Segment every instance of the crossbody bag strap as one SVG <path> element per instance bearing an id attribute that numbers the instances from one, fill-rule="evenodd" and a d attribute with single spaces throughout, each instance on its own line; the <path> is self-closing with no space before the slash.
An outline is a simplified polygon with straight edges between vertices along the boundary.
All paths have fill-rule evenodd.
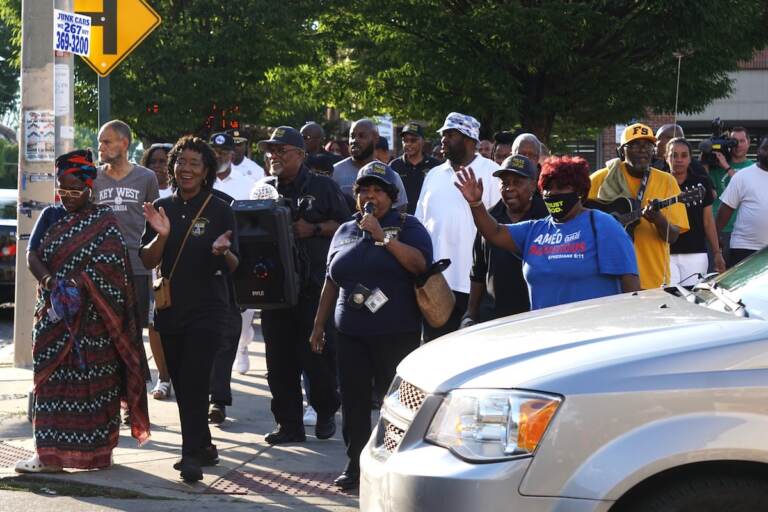
<path id="1" fill-rule="evenodd" d="M 181 245 L 178 252 L 174 263 L 168 278 L 170 280 L 179 261 L 181 254 L 193 227 L 196 222 L 209 202 L 213 194 L 209 194 L 203 204 L 200 208 L 195 217 L 191 222 Z"/>

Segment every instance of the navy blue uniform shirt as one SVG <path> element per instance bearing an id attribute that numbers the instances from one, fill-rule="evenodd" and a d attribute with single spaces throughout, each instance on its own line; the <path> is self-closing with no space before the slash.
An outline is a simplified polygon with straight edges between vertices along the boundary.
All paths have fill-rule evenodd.
<path id="1" fill-rule="evenodd" d="M 358 212 L 353 220 L 341 225 L 333 237 L 328 255 L 328 276 L 340 289 L 335 312 L 336 329 L 345 334 L 354 336 L 367 335 L 380 335 L 413 332 L 421 329 L 421 314 L 416 302 L 413 284 L 414 276 L 405 270 L 385 246 L 375 246 L 373 239 L 363 239 L 363 232 L 357 224 L 361 216 Z M 420 250 L 429 266 L 433 256 L 431 238 L 424 227 L 414 216 L 406 215 L 404 219 L 394 208 L 378 220 L 386 234 L 396 234 L 398 241 Z M 348 297 L 358 283 L 372 290 L 379 288 L 389 300 L 374 314 L 366 307 L 355 309 L 348 305 Z"/>
<path id="2" fill-rule="evenodd" d="M 289 183 L 277 183 L 277 191 L 288 201 L 294 220 L 301 218 L 310 223 L 318 223 L 328 220 L 334 220 L 340 224 L 348 220 L 351 214 L 346 201 L 337 183 L 329 177 L 312 173 L 306 165 L 302 167 L 294 180 Z M 330 238 L 325 236 L 313 236 L 296 240 L 297 249 L 308 259 L 309 269 L 309 275 L 302 275 L 302 288 L 313 287 L 320 289 L 324 280 L 326 265 L 326 259 L 330 243 Z"/>
<path id="3" fill-rule="evenodd" d="M 405 154 L 389 162 L 390 167 L 400 175 L 402 181 L 408 197 L 407 213 L 414 214 L 420 195 L 424 179 L 429 170 L 441 164 L 438 160 L 426 154 L 418 165 L 412 165 L 407 159 Z"/>

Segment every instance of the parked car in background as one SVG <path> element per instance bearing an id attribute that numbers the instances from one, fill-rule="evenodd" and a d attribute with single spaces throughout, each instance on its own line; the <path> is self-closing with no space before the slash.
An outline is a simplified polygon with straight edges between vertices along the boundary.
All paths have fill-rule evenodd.
<path id="1" fill-rule="evenodd" d="M 678 287 L 651 290 L 564 305 L 485 323 L 426 344 L 403 360 L 381 410 L 379 422 L 361 457 L 361 511 L 413 512 L 518 511 L 618 512 L 663 511 L 667 512 L 768 511 L 768 247 L 720 276 L 702 281 L 691 290 Z"/>
<path id="2" fill-rule="evenodd" d="M 16 189 L 0 189 L 0 303 L 14 302 L 15 282 L 17 219 L 17 201 L 18 193 Z"/>

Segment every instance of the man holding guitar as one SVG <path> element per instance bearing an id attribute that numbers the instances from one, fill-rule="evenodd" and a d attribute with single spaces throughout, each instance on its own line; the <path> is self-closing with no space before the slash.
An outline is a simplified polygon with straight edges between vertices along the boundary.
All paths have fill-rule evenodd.
<path id="1" fill-rule="evenodd" d="M 659 208 L 659 201 L 677 197 L 681 192 L 676 180 L 669 174 L 651 167 L 656 139 L 650 127 L 639 123 L 628 126 L 622 134 L 618 158 L 607 162 L 607 167 L 592 173 L 589 199 L 594 201 L 590 206 L 608 205 L 622 198 L 638 202 L 641 208 L 639 223 L 631 224 L 639 272 L 641 289 L 655 288 L 670 283 L 670 266 L 669 245 L 675 242 L 681 233 L 688 231 L 689 225 L 685 207 L 680 202 L 674 202 L 663 210 Z"/>

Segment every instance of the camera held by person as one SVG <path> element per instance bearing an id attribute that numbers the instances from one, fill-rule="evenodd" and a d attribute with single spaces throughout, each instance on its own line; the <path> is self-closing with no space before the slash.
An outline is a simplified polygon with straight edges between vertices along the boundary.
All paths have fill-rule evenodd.
<path id="1" fill-rule="evenodd" d="M 701 160 L 702 164 L 713 166 L 718 165 L 718 161 L 714 152 L 721 152 L 727 161 L 731 161 L 731 151 L 738 146 L 738 141 L 734 138 L 730 137 L 728 131 L 724 129 L 724 124 L 718 117 L 712 122 L 713 132 L 713 136 L 707 139 L 703 139 L 699 144 L 699 149 L 701 152 Z"/>

